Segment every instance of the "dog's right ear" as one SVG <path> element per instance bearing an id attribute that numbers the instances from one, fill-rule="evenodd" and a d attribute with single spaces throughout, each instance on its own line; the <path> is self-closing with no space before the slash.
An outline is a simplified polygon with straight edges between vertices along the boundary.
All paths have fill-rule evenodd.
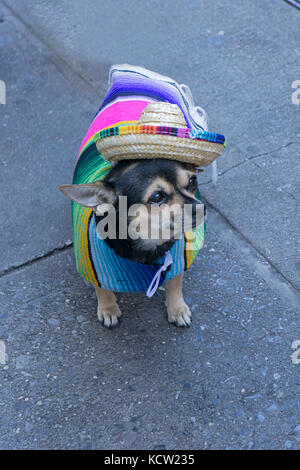
<path id="1" fill-rule="evenodd" d="M 87 207 L 96 208 L 97 206 L 106 205 L 108 204 L 113 205 L 117 199 L 115 191 L 112 184 L 108 182 L 103 182 L 99 181 L 94 183 L 73 185 L 65 185 L 59 186 L 59 190 L 66 196 L 71 199 L 78 204 Z"/>

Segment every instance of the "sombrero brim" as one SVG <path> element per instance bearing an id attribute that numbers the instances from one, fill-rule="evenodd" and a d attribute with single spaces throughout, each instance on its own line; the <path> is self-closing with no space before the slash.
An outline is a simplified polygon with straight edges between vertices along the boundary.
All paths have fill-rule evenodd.
<path id="1" fill-rule="evenodd" d="M 199 166 L 206 166 L 210 164 L 218 157 L 222 154 L 226 144 L 226 140 L 223 135 L 202 131 L 197 131 L 186 128 L 177 128 L 161 126 L 129 125 L 107 128 L 97 133 L 94 137 L 98 150 L 106 161 L 113 163 L 121 160 L 162 158 L 195 164 Z"/>

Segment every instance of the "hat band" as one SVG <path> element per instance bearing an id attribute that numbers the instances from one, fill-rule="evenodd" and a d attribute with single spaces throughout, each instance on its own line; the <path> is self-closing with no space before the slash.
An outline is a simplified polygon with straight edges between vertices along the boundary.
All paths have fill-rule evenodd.
<path id="1" fill-rule="evenodd" d="M 167 135 L 176 137 L 181 138 L 185 138 L 195 140 L 206 141 L 224 145 L 225 148 L 226 143 L 226 139 L 223 135 L 205 131 L 199 130 L 192 130 L 188 128 L 180 128 L 164 126 L 136 125 L 124 125 L 104 129 L 96 133 L 93 138 L 95 142 L 112 136 L 116 136 L 136 134 L 150 134 L 154 135 L 156 134 Z"/>

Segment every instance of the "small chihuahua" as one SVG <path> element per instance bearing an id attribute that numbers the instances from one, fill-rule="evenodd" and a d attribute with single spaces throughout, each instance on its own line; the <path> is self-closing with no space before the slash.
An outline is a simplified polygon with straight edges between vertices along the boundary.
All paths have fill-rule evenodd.
<path id="1" fill-rule="evenodd" d="M 198 186 L 197 182 L 196 165 L 158 158 L 149 160 L 127 160 L 117 163 L 101 181 L 87 184 L 63 185 L 59 188 L 64 194 L 78 204 L 93 209 L 97 227 L 113 207 L 118 220 L 122 214 L 119 210 L 119 196 L 126 196 L 128 205 L 127 228 L 134 222 L 136 226 L 148 228 L 159 225 L 159 236 L 155 238 L 147 238 L 147 233 L 141 233 L 139 238 L 133 238 L 128 229 L 126 238 L 120 238 L 118 230 L 119 223 L 115 224 L 117 228 L 116 235 L 112 238 L 106 237 L 105 242 L 117 255 L 139 263 L 152 264 L 158 259 L 165 255 L 183 233 L 183 226 L 175 222 L 182 219 L 183 207 L 188 204 L 191 208 L 188 214 L 189 220 L 184 220 L 192 230 L 197 226 L 197 220 L 204 221 L 196 215 L 203 206 L 196 196 Z M 182 327 L 189 326 L 191 322 L 191 311 L 183 299 L 182 288 L 183 273 L 166 282 L 166 294 L 168 317 L 168 321 Z M 121 313 L 113 291 L 95 286 L 98 303 L 97 315 L 100 321 L 108 328 L 117 325 Z M 147 210 L 136 210 L 134 216 L 129 210 L 134 204 L 137 209 L 141 206 Z M 164 238 L 165 233 L 169 233 L 168 239 Z M 167 211 L 172 217 L 166 217 Z"/>
<path id="2" fill-rule="evenodd" d="M 72 200 L 74 247 L 77 269 L 81 276 L 95 285 L 98 302 L 98 318 L 107 327 L 115 326 L 121 314 L 113 292 L 136 292 L 145 291 L 148 297 L 152 296 L 160 284 L 165 282 L 168 317 L 169 322 L 182 327 L 189 326 L 191 322 L 191 313 L 182 296 L 182 280 L 184 270 L 190 267 L 204 241 L 205 225 L 204 221 L 205 209 L 198 192 L 197 173 L 199 167 L 213 165 L 213 176 L 216 177 L 215 159 L 223 152 L 227 139 L 221 134 L 208 132 L 207 115 L 203 109 L 195 105 L 190 89 L 170 78 L 140 67 L 124 64 L 112 66 L 109 73 L 109 89 L 81 144 L 73 178 L 73 184 L 60 186 L 60 190 Z M 122 205 L 126 198 L 126 206 Z"/>

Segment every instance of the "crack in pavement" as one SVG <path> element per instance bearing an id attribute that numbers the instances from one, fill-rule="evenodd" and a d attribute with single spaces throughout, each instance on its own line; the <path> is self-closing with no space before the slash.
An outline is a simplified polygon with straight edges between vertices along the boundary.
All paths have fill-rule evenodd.
<path id="1" fill-rule="evenodd" d="M 222 212 L 221 210 L 217 208 L 214 204 L 210 202 L 204 197 L 203 198 L 205 204 L 216 212 L 236 234 L 254 250 L 257 254 L 263 258 L 263 259 L 272 270 L 276 272 L 279 277 L 280 277 L 282 282 L 289 285 L 289 286 L 298 297 L 300 293 L 299 288 L 295 285 L 293 283 L 290 279 L 286 277 L 276 265 L 266 256 L 264 252 L 260 250 L 257 246 L 253 244 L 251 240 L 246 237 Z M 253 270 L 255 270 L 255 266 L 253 264 Z"/>
<path id="2" fill-rule="evenodd" d="M 300 141 L 292 141 L 279 147 L 269 151 L 247 157 L 243 160 L 232 166 L 228 168 L 222 172 L 218 173 L 218 177 L 221 177 L 226 174 L 233 169 L 238 167 L 250 161 L 263 156 L 269 155 L 283 149 L 288 147 L 291 145 L 300 145 Z M 209 184 L 213 181 L 210 178 L 210 180 L 199 184 L 199 186 L 204 186 Z M 287 192 L 285 193 L 291 196 L 290 193 Z"/>
<path id="3" fill-rule="evenodd" d="M 37 256 L 17 265 L 13 265 L 6 268 L 0 272 L 0 279 L 3 277 L 16 272 L 20 270 L 21 269 L 26 268 L 37 262 L 38 262 L 53 256 L 57 254 L 65 251 L 72 247 L 73 247 L 73 242 L 69 241 L 62 246 L 57 247 L 39 256 Z"/>
<path id="4" fill-rule="evenodd" d="M 254 155 L 248 157 L 244 160 L 218 174 L 218 176 L 222 176 L 230 171 L 235 168 L 242 165 L 243 164 L 254 159 L 264 156 L 269 155 L 284 148 L 286 148 L 293 144 L 298 145 L 300 145 L 300 141 L 291 141 L 273 150 Z"/>

